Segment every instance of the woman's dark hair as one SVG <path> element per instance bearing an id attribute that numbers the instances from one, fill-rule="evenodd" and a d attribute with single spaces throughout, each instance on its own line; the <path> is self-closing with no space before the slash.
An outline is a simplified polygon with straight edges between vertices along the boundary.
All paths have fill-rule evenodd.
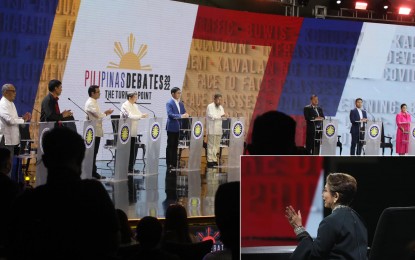
<path id="1" fill-rule="evenodd" d="M 11 153 L 8 149 L 4 148 L 0 148 L 0 173 L 1 175 L 1 171 L 6 169 L 8 163 L 10 162 L 11 158 Z M 7 174 L 6 172 L 5 174 Z"/>
<path id="2" fill-rule="evenodd" d="M 169 238 L 175 238 L 177 241 L 174 242 L 188 243 L 192 243 L 189 233 L 189 229 L 186 210 L 182 205 L 178 204 L 172 204 L 167 208 L 165 216 L 164 235 L 164 239 L 169 240 Z"/>
<path id="3" fill-rule="evenodd" d="M 402 103 L 400 107 L 401 109 L 405 106 L 408 106 L 404 103 L 403 104 Z"/>
<path id="4" fill-rule="evenodd" d="M 330 173 L 327 177 L 326 182 L 332 195 L 333 195 L 337 192 L 339 195 L 338 203 L 344 205 L 350 205 L 353 200 L 355 195 L 357 191 L 357 183 L 355 178 L 348 174 L 342 173 Z"/>

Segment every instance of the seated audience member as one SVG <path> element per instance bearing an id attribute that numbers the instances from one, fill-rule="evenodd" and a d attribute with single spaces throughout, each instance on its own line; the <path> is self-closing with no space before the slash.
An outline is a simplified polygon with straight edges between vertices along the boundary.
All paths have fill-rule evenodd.
<path id="1" fill-rule="evenodd" d="M 288 155 L 297 154 L 295 140 L 296 122 L 290 116 L 278 111 L 269 111 L 257 117 L 254 121 L 251 142 L 247 147 L 249 154 L 254 155 Z"/>
<path id="2" fill-rule="evenodd" d="M 167 208 L 165 216 L 166 216 L 165 221 L 163 234 L 162 243 L 168 242 L 181 243 L 193 243 L 198 242 L 196 238 L 189 233 L 189 228 L 186 209 L 182 205 L 178 204 L 172 204 Z"/>
<path id="3" fill-rule="evenodd" d="M 162 231 L 162 226 L 158 219 L 150 216 L 146 216 L 140 220 L 136 228 L 136 236 L 137 240 L 140 244 L 140 248 L 138 252 L 134 256 L 128 259 L 153 260 L 177 260 L 181 259 L 178 256 L 170 254 L 160 249 L 160 243 Z"/>
<path id="4" fill-rule="evenodd" d="M 240 260 L 240 182 L 231 182 L 220 185 L 215 196 L 215 220 L 220 233 L 220 239 L 224 245 L 224 251 L 216 251 L 206 255 L 203 260 Z"/>
<path id="5" fill-rule="evenodd" d="M 5 252 L 6 234 L 6 230 L 8 223 L 7 215 L 10 211 L 10 208 L 14 199 L 18 196 L 19 189 L 18 185 L 9 178 L 8 174 L 12 166 L 11 159 L 11 153 L 9 149 L 5 148 L 0 148 L 0 213 L 0 257 L 5 257 Z"/>
<path id="6" fill-rule="evenodd" d="M 296 212 L 292 206 L 286 207 L 286 217 L 293 228 L 299 242 L 291 258 L 300 260 L 313 259 L 342 259 L 367 260 L 367 253 L 368 239 L 367 230 L 363 221 L 359 215 L 350 207 L 357 190 L 357 183 L 354 177 L 348 174 L 340 173 L 330 173 L 327 177 L 323 193 L 324 207 L 332 209 L 332 213 L 321 221 L 317 233 L 317 238 L 313 240 L 308 232 L 304 229 L 300 211 Z"/>
<path id="7" fill-rule="evenodd" d="M 116 212 L 117 216 L 120 226 L 120 233 L 121 239 L 120 237 L 120 242 L 122 245 L 126 244 L 130 244 L 133 240 L 134 235 L 128 222 L 128 218 L 125 212 L 120 209 L 116 209 Z"/>
<path id="8" fill-rule="evenodd" d="M 119 228 L 114 206 L 107 192 L 101 183 L 95 180 L 80 180 L 82 165 L 85 152 L 85 145 L 82 137 L 68 128 L 55 128 L 44 134 L 42 142 L 44 153 L 42 159 L 48 173 L 46 184 L 37 187 L 33 190 L 24 192 L 21 196 L 17 198 L 12 208 L 12 220 L 9 232 L 9 247 L 11 254 L 10 259 L 107 259 L 114 256 L 118 246 Z"/>

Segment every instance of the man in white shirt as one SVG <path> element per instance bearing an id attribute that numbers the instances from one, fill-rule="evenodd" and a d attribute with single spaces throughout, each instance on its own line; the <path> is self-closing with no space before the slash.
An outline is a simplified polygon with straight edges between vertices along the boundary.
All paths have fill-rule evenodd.
<path id="1" fill-rule="evenodd" d="M 138 150 L 138 146 L 136 145 L 137 137 L 136 138 L 138 121 L 139 119 L 148 117 L 148 114 L 142 113 L 138 108 L 137 104 L 134 103 L 138 100 L 137 92 L 127 92 L 127 100 L 122 104 L 121 111 L 121 117 L 133 119 L 131 124 L 131 134 L 132 132 L 130 154 L 129 160 L 128 171 L 130 173 L 136 173 L 140 172 L 134 169 L 136 157 Z"/>
<path id="2" fill-rule="evenodd" d="M 98 174 L 97 170 L 96 161 L 96 157 L 99 149 L 101 136 L 103 138 L 102 118 L 109 115 L 113 113 L 112 109 L 107 110 L 102 113 L 100 109 L 99 105 L 97 101 L 100 97 L 100 91 L 99 86 L 95 85 L 91 85 L 88 90 L 89 97 L 85 104 L 85 111 L 88 113 L 87 120 L 96 120 L 95 137 L 95 143 L 92 176 L 97 179 L 105 179 L 105 177 Z"/>
<path id="3" fill-rule="evenodd" d="M 218 166 L 218 161 L 217 154 L 219 150 L 220 143 L 222 135 L 222 121 L 224 117 L 226 117 L 224 110 L 221 104 L 222 102 L 222 94 L 215 94 L 214 97 L 214 102 L 213 102 L 207 106 L 206 114 L 207 118 L 207 127 L 208 139 L 207 150 L 208 148 L 207 155 L 207 166 L 209 167 Z"/>
<path id="4" fill-rule="evenodd" d="M 13 84 L 4 84 L 2 87 L 2 97 L 0 101 L 0 147 L 3 147 L 7 149 L 11 152 L 11 158 L 13 158 L 14 151 L 15 147 L 19 144 L 20 140 L 20 134 L 18 125 L 30 120 L 32 115 L 28 112 L 21 117 L 19 117 L 15 106 L 13 102 L 16 97 L 16 90 Z"/>

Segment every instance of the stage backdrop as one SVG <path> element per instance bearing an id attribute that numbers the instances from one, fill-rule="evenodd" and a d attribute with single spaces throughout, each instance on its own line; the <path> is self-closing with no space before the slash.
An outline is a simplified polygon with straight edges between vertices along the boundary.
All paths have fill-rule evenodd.
<path id="1" fill-rule="evenodd" d="M 258 115 L 270 110 L 280 110 L 294 117 L 298 123 L 296 145 L 303 145 L 305 137 L 305 124 L 302 113 L 303 107 L 308 104 L 310 95 L 315 94 L 320 97 L 320 104 L 326 115 L 339 120 L 339 133 L 344 146 L 344 153 L 348 152 L 350 137 L 349 111 L 354 107 L 354 98 L 362 97 L 370 119 L 379 119 L 384 122 L 385 134 L 393 137 L 394 143 L 396 130 L 395 117 L 401 103 L 406 103 L 411 113 L 415 112 L 415 93 L 413 85 L 415 78 L 415 28 L 406 26 L 288 17 L 234 11 L 160 0 L 83 1 L 79 0 L 41 1 L 0 1 L 0 85 L 9 82 L 16 84 L 18 92 L 16 103 L 19 114 L 33 110 L 34 120 L 39 119 L 40 102 L 47 93 L 47 82 L 54 77 L 63 81 L 63 91 L 60 101 L 61 109 L 72 109 L 77 119 L 85 119 L 84 113 L 67 100 L 69 96 L 82 107 L 87 99 L 87 88 L 92 84 L 100 85 L 102 95 L 99 101 L 103 110 L 114 107 L 105 100 L 110 98 L 119 107 L 125 100 L 126 91 L 138 91 L 139 97 L 138 102 L 151 110 L 139 107 L 145 112 L 166 118 L 165 103 L 170 97 L 170 88 L 177 86 L 183 88 L 183 100 L 189 112 L 194 115 L 204 115 L 207 106 L 212 100 L 215 92 L 223 93 L 225 111 L 232 116 L 246 116 L 248 141 L 252 120 Z M 162 158 L 165 150 L 165 131 L 163 133 Z M 110 124 L 105 122 L 105 132 L 111 132 Z M 108 158 L 109 154 L 102 153 L 99 158 Z"/>

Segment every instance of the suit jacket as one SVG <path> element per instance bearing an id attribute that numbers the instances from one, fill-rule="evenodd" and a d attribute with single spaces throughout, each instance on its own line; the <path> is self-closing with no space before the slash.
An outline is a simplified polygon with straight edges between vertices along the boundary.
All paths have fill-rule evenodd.
<path id="1" fill-rule="evenodd" d="M 320 223 L 316 239 L 314 241 L 307 232 L 300 233 L 297 237 L 300 241 L 291 258 L 292 259 L 343 259 L 366 260 L 368 240 L 367 230 L 363 221 L 359 215 L 352 209 L 347 207 L 348 208 L 339 208 L 334 211 Z"/>
<path id="2" fill-rule="evenodd" d="M 40 120 L 41 122 L 58 121 L 63 121 L 64 119 L 62 113 L 58 114 L 55 109 L 55 105 L 57 102 L 50 92 L 48 95 L 46 95 L 41 104 L 41 113 Z"/>
<path id="3" fill-rule="evenodd" d="M 75 120 L 73 116 L 66 117 L 64 118 L 62 113 L 58 114 L 55 109 L 55 105 L 57 102 L 50 92 L 43 100 L 41 106 L 41 112 L 40 121 L 43 122 L 50 122 L 67 121 L 71 121 Z M 61 125 L 69 128 L 70 128 L 76 132 L 77 131 L 76 126 L 74 122 L 68 122 Z M 54 127 L 60 126 L 60 124 L 56 123 Z"/>
<path id="4" fill-rule="evenodd" d="M 174 100 L 171 98 L 166 104 L 166 109 L 168 117 L 167 119 L 166 130 L 169 132 L 179 132 L 181 124 L 181 115 L 186 113 L 186 111 L 183 103 L 179 101 L 180 111 L 181 112 L 179 112 Z"/>
<path id="5" fill-rule="evenodd" d="M 310 121 L 313 120 L 318 116 L 323 117 L 325 116 L 321 107 L 317 107 L 318 115 L 311 105 L 308 105 L 304 107 L 304 115 L 307 125 L 307 132 L 310 130 L 314 130 L 314 122 Z"/>
<path id="6" fill-rule="evenodd" d="M 352 124 L 350 131 L 351 134 L 357 136 L 359 135 L 360 123 L 355 121 L 359 121 L 360 119 L 359 113 L 357 109 L 358 108 L 354 108 L 354 109 L 350 111 L 350 120 Z M 366 111 L 362 110 L 362 112 L 363 118 L 367 118 L 367 115 Z"/>

